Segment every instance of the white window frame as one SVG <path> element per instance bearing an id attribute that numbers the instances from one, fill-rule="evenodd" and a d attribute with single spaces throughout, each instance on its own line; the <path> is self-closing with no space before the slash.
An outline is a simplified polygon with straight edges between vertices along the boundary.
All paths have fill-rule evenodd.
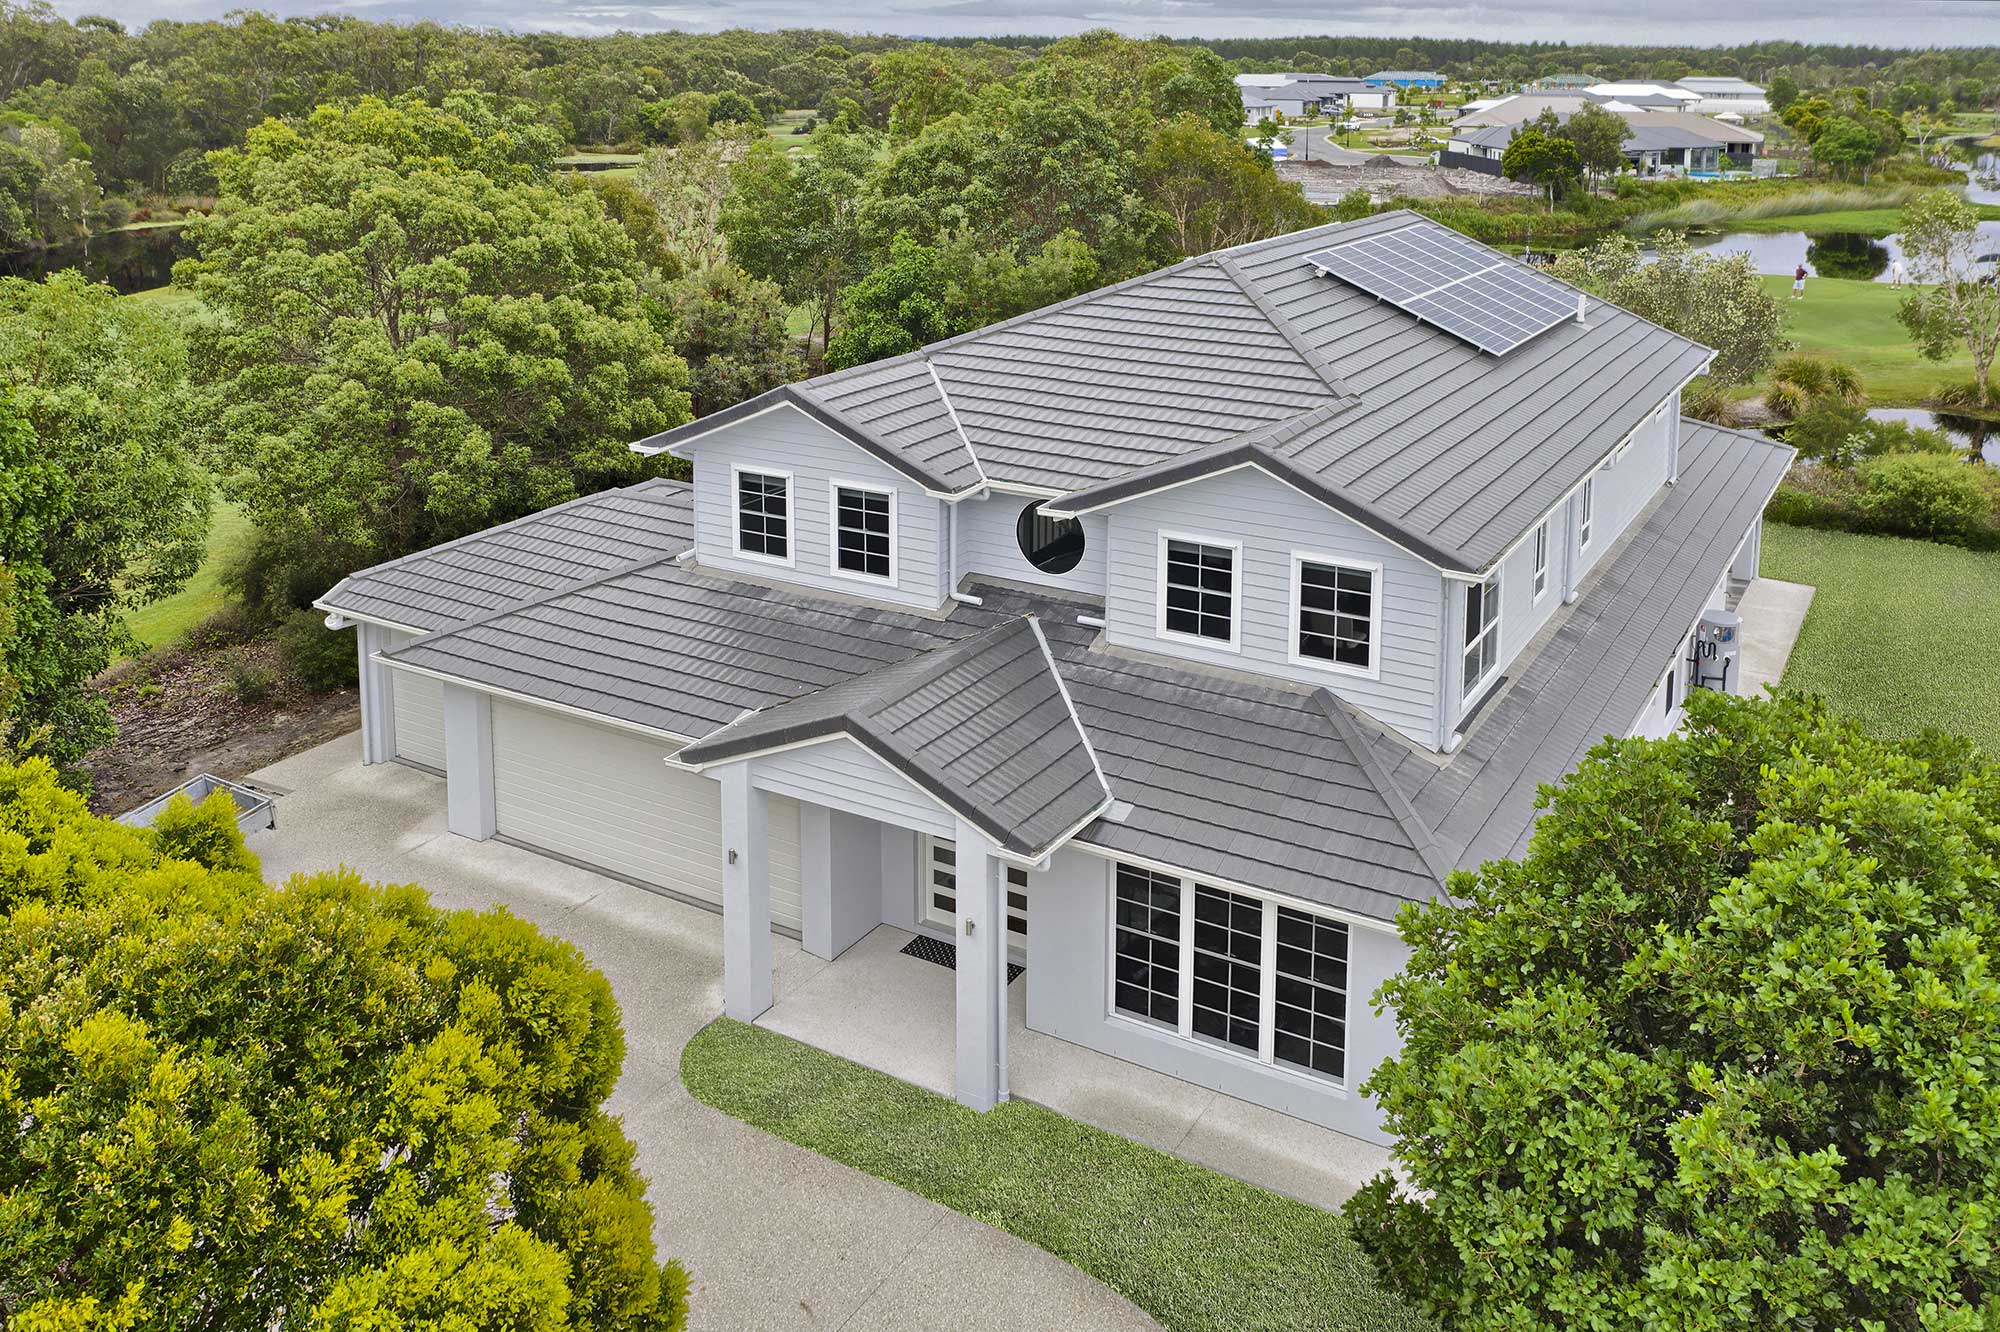
<path id="1" fill-rule="evenodd" d="M 1180 871 L 1154 870 L 1149 872 L 1178 879 L 1181 895 L 1179 993 L 1177 997 L 1177 1031 L 1161 1022 L 1120 1011 L 1116 1003 L 1117 917 L 1117 860 L 1109 860 L 1105 878 L 1104 1003 L 1107 1022 L 1211 1053 L 1223 1058 L 1261 1066 L 1265 1072 L 1322 1090 L 1346 1093 L 1352 1082 L 1354 1050 L 1355 972 L 1354 942 L 1361 932 L 1349 921 L 1310 902 L 1241 885 L 1219 883 Z M 1343 1048 L 1344 1075 L 1339 1078 L 1292 1064 L 1278 1063 L 1275 1057 L 1275 1029 L 1278 911 L 1282 907 L 1342 926 L 1348 938 L 1348 976 L 1342 1016 L 1347 1041 Z M 1193 1033 L 1194 892 L 1201 885 L 1262 903 L 1259 969 L 1259 1047 L 1254 1051 Z"/>
<path id="2" fill-rule="evenodd" d="M 1465 583 L 1462 596 L 1468 596 L 1472 588 L 1490 589 L 1494 615 L 1475 640 L 1465 641 L 1463 633 L 1464 608 L 1462 600 L 1459 609 L 1459 637 L 1458 658 L 1461 689 L 1461 714 L 1488 691 L 1502 674 L 1499 644 L 1504 607 L 1501 569 L 1497 565 L 1487 579 L 1479 583 Z M 1477 682 L 1467 682 L 1464 678 L 1465 657 L 1475 642 L 1492 636 L 1495 648 L 1492 667 Z"/>
<path id="3" fill-rule="evenodd" d="M 1537 526 L 1532 537 L 1532 602 L 1537 605 L 1546 594 L 1551 582 L 1551 518 L 1545 517 Z"/>
<path id="4" fill-rule="evenodd" d="M 1295 549 L 1291 552 L 1287 656 L 1292 665 L 1370 679 L 1379 679 L 1381 659 L 1381 626 L 1384 577 L 1382 563 L 1308 550 Z M 1369 573 L 1371 581 L 1369 628 L 1369 661 L 1365 668 L 1305 655 L 1299 649 L 1302 615 L 1303 565 L 1307 564 Z"/>
<path id="5" fill-rule="evenodd" d="M 1206 534 L 1160 529 L 1157 536 L 1156 565 L 1156 635 L 1160 640 L 1229 652 L 1239 652 L 1241 647 L 1242 613 L 1243 546 L 1241 541 Z M 1169 630 L 1167 626 L 1168 550 L 1172 540 L 1229 550 L 1231 554 L 1230 635 L 1226 641 Z"/>
<path id="6" fill-rule="evenodd" d="M 1579 550 L 1588 550 L 1592 544 L 1594 514 L 1594 490 L 1598 472 L 1595 469 L 1585 481 L 1579 493 Z"/>
<path id="7" fill-rule="evenodd" d="M 795 566 L 799 543 L 797 494 L 794 475 L 790 470 L 736 463 L 730 468 L 731 551 L 736 558 L 789 568 Z M 781 478 L 785 484 L 786 510 L 786 556 L 779 557 L 744 549 L 742 542 L 743 533 L 740 478 L 745 474 L 770 478 Z"/>
<path id="8" fill-rule="evenodd" d="M 828 483 L 828 571 L 831 576 L 878 586 L 896 586 L 899 580 L 899 542 L 897 486 L 832 477 Z M 842 489 L 886 496 L 888 500 L 889 542 L 889 571 L 886 577 L 859 571 L 842 569 L 839 565 L 840 543 L 839 495 Z"/>

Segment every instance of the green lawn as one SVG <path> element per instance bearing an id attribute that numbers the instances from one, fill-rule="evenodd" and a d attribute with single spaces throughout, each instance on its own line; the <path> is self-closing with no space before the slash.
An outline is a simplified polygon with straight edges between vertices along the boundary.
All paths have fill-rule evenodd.
<path id="1" fill-rule="evenodd" d="M 1818 693 L 1883 735 L 1908 735 L 1931 725 L 1968 736 L 1992 752 L 2000 749 L 2000 555 L 1915 540 L 1829 532 L 1766 524 L 1761 571 L 1770 577 L 1815 585 L 1817 591 L 1783 683 Z"/>
<path id="2" fill-rule="evenodd" d="M 1339 1216 L 1275 1195 L 1027 1103 L 1010 1101 L 983 1117 L 945 1098 L 756 1027 L 721 1019 L 697 1034 L 684 1050 L 681 1077 L 692 1095 L 723 1112 L 1033 1243 L 1105 1283 L 1174 1332 L 1306 1332 L 1310 1329 L 1351 1329 L 1355 1332 L 1415 1332 L 1435 1326 L 1376 1285 L 1372 1269 Z"/>
<path id="3" fill-rule="evenodd" d="M 1815 277 L 1808 279 L 1804 301 L 1791 301 L 1789 277 L 1767 274 L 1763 279 L 1766 289 L 1779 298 L 1785 314 L 1784 333 L 1803 351 L 1827 355 L 1852 366 L 1861 376 L 1866 393 L 1878 405 L 1917 405 L 1942 386 L 1971 379 L 1970 355 L 1963 352 L 1941 363 L 1921 358 L 1895 313 L 1904 294 L 1886 283 Z"/>
<path id="4" fill-rule="evenodd" d="M 219 499 L 213 508 L 205 562 L 181 592 L 127 614 L 128 626 L 145 647 L 154 648 L 175 642 L 191 628 L 221 608 L 227 598 L 218 578 L 222 567 L 250 536 L 252 528 L 248 519 L 233 505 Z"/>

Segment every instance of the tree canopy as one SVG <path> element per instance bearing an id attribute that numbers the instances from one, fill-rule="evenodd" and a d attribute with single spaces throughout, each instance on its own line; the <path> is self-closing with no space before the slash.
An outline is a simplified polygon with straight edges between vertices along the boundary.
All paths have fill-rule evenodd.
<path id="1" fill-rule="evenodd" d="M 93 818 L 41 759 L 0 768 L 0 1043 L 10 1054 L 0 1077 L 0 1248 L 0 1313 L 20 1328 L 464 1328 L 668 1332 L 686 1321 L 686 1277 L 654 1257 L 651 1217 L 628 1139 L 599 1107 L 619 1076 L 625 1045 L 609 985 L 574 949 L 504 911 L 443 912 L 415 886 L 368 885 L 347 870 L 298 876 L 278 889 L 263 884 L 223 793 L 196 807 L 179 798 L 148 831 Z"/>
<path id="2" fill-rule="evenodd" d="M 209 517 L 210 483 L 188 447 L 191 407 L 185 343 L 174 324 L 154 310 L 119 300 L 113 290 L 69 270 L 40 283 L 14 278 L 0 280 L 0 557 L 13 574 L 11 636 L 0 643 L 0 671 L 15 682 L 10 720 L 15 738 L 67 765 L 113 734 L 107 706 L 87 685 L 130 640 L 121 612 L 171 594 L 187 583 L 202 558 Z"/>
<path id="3" fill-rule="evenodd" d="M 1959 197 L 1942 189 L 1921 195 L 1905 209 L 1901 244 L 1918 284 L 1899 306 L 1898 315 L 1924 356 L 1941 361 L 1963 346 L 1972 356 L 1976 399 L 1981 406 L 1992 404 L 1991 366 L 2000 347 L 2000 284 L 1996 284 L 1990 261 L 1981 260 L 1988 242 L 1980 236 L 1978 211 Z"/>
<path id="4" fill-rule="evenodd" d="M 1379 996 L 1395 1007 L 1403 1048 L 1364 1085 L 1380 1102 L 1406 1184 L 1385 1173 L 1346 1209 L 1386 1280 L 1462 1330 L 1670 1327 L 1695 1332 L 1803 1327 L 1934 1330 L 1987 1327 L 1999 1299 L 2000 1089 L 1986 1073 L 2000 1057 L 2000 769 L 1959 740 L 1877 741 L 1809 699 L 1747 700 L 1694 690 L 1684 731 L 1664 740 L 1607 739 L 1545 801 L 1525 857 L 1456 876 L 1449 900 L 1407 908 L 1399 923 L 1411 959 Z"/>
<path id="5" fill-rule="evenodd" d="M 231 494 L 316 592 L 338 574 L 640 475 L 629 441 L 687 420 L 686 369 L 645 315 L 633 242 L 591 191 L 550 186 L 514 130 L 411 104 L 394 108 L 366 99 L 350 106 L 320 108 L 302 131 L 274 121 L 256 129 L 243 148 L 213 157 L 224 194 L 214 215 L 189 223 L 197 254 L 176 267 L 176 283 L 195 289 L 217 317 L 199 344 L 203 446 Z"/>

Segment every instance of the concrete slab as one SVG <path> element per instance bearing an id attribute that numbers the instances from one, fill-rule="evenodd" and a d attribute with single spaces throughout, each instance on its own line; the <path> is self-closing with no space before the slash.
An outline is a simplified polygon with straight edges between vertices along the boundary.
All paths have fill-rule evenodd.
<path id="1" fill-rule="evenodd" d="M 1392 1162 L 1386 1149 L 1025 1028 L 1025 977 L 1009 987 L 1009 1082 L 1011 1095 L 1313 1205 L 1336 1207 Z M 879 927 L 797 989 L 779 999 L 757 1023 L 907 1082 L 950 1096 L 953 1078 L 955 989 L 950 969 L 899 953 L 911 932 L 887 925 Z"/>
<path id="2" fill-rule="evenodd" d="M 610 1103 L 638 1147 L 661 1252 L 683 1259 L 694 1282 L 692 1325 L 698 1332 L 829 1327 L 951 1328 L 979 1332 L 1028 1327 L 1158 1330 L 1153 1321 L 1100 1283 L 1031 1245 L 729 1118 L 691 1099 L 677 1077 L 685 1039 L 722 1011 L 720 916 L 501 842 L 474 843 L 445 833 L 443 781 L 398 764 L 361 767 L 359 737 L 351 734 L 258 772 L 253 781 L 280 790 L 277 828 L 248 839 L 273 880 L 343 864 L 374 880 L 422 883 L 441 905 L 479 909 L 501 904 L 575 944 L 608 976 L 622 1009 L 629 1055 Z M 848 982 L 786 937 L 773 938 L 779 1004 L 813 989 L 832 995 Z M 943 1022 L 951 1030 L 950 971 L 905 958 L 944 979 Z"/>
<path id="3" fill-rule="evenodd" d="M 1760 577 L 1750 582 L 1736 608 L 1742 620 L 1742 654 L 1739 666 L 1739 692 L 1746 696 L 1761 696 L 1765 686 L 1780 683 L 1816 591 L 1813 586 Z"/>

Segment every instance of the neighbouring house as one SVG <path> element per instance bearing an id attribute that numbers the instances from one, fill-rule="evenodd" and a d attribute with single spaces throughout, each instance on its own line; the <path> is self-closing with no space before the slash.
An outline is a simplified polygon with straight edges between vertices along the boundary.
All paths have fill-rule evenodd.
<path id="1" fill-rule="evenodd" d="M 1602 80 L 1585 75 L 1558 74 L 1540 77 L 1524 85 L 1527 92 L 1536 92 L 1579 90 L 1594 86 Z"/>
<path id="2" fill-rule="evenodd" d="M 1366 76 L 1364 81 L 1372 85 L 1394 87 L 1402 89 L 1432 90 L 1444 87 L 1449 80 L 1441 73 L 1432 71 L 1384 70 Z"/>
<path id="3" fill-rule="evenodd" d="M 1629 131 L 1621 147 L 1628 162 L 1643 175 L 1665 171 L 1711 175 L 1725 169 L 1728 157 L 1746 161 L 1762 154 L 1765 136 L 1738 124 L 1677 112 L 1621 112 Z M 1440 165 L 1462 167 L 1497 175 L 1507 146 L 1520 128 L 1519 124 L 1498 124 L 1454 129 L 1440 155 Z"/>
<path id="4" fill-rule="evenodd" d="M 1370 85 L 1361 80 L 1314 73 L 1285 74 L 1243 74 L 1236 77 L 1248 124 L 1269 117 L 1272 110 L 1282 111 L 1288 119 L 1326 111 L 1339 114 L 1349 110 L 1379 110 L 1394 106 L 1394 91 Z"/>
<path id="5" fill-rule="evenodd" d="M 1407 959 L 1393 922 L 1402 906 L 1439 897 L 1452 870 L 1523 850 L 1542 783 L 1558 781 L 1604 736 L 1666 734 L 1691 687 L 1734 687 L 1738 624 L 1730 606 L 1757 571 L 1761 510 L 1793 457 L 1780 443 L 1682 418 L 1679 396 L 1711 351 L 1401 210 L 1209 254 L 887 360 L 791 384 L 634 445 L 691 462 L 692 482 L 657 480 L 592 496 L 350 576 L 317 604 L 359 637 L 365 763 L 402 762 L 443 774 L 447 827 L 467 839 L 501 838 L 719 911 L 726 1013 L 752 1021 L 773 1003 L 773 931 L 828 959 L 888 923 L 953 952 L 956 1096 L 980 1110 L 1007 1098 L 1007 986 L 1020 984 L 1028 1028 L 1371 1141 L 1383 1140 L 1378 1111 L 1356 1088 L 1398 1046 L 1394 1019 L 1369 998 Z"/>
<path id="6" fill-rule="evenodd" d="M 1670 111 L 1693 110 L 1701 95 L 1671 84 L 1605 82 L 1593 85 L 1584 92 L 1601 101 L 1616 101 L 1637 109 Z"/>
<path id="7" fill-rule="evenodd" d="M 1771 109 L 1765 89 L 1742 79 L 1727 77 L 1692 77 L 1678 80 L 1675 87 L 1697 94 L 1698 100 L 1688 108 L 1705 115 L 1733 114 L 1744 118 L 1768 114 Z"/>

